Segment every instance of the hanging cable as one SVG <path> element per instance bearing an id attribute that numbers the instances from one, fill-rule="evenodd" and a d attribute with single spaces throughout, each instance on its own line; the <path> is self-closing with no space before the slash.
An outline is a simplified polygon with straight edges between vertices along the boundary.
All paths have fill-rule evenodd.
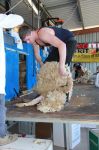
<path id="1" fill-rule="evenodd" d="M 10 8 L 11 8 L 11 5 L 9 1 L 8 0 L 5 2 L 7 2 Z"/>
<path id="2" fill-rule="evenodd" d="M 5 1 L 6 11 L 8 11 L 11 7 L 11 0 L 7 0 Z M 13 12 L 8 12 L 7 15 L 11 13 Z"/>
<path id="3" fill-rule="evenodd" d="M 19 2 L 14 5 L 14 6 L 4 13 L 5 14 L 6 14 L 11 11 L 19 5 L 23 0 L 20 0 Z"/>

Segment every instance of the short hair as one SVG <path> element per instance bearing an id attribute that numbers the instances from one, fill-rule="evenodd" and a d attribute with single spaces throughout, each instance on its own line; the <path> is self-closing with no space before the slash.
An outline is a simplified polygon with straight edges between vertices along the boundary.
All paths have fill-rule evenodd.
<path id="1" fill-rule="evenodd" d="M 23 27 L 22 25 L 19 29 L 19 35 L 22 40 L 24 39 L 26 35 L 31 33 L 32 29 L 29 27 L 25 25 Z"/>

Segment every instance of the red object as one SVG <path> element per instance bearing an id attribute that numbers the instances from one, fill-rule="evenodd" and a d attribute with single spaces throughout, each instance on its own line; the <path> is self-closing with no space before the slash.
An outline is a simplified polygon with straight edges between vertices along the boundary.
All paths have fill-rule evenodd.
<path id="1" fill-rule="evenodd" d="M 64 22 L 65 21 L 61 19 L 57 19 L 56 21 L 55 19 L 55 24 L 61 24 L 61 26 Z"/>
<path id="2" fill-rule="evenodd" d="M 56 20 L 55 21 L 55 22 L 60 23 L 64 23 L 64 20 L 60 19 Z"/>
<path id="3" fill-rule="evenodd" d="M 78 49 L 83 49 L 86 48 L 84 49 L 88 48 L 88 43 L 78 43 L 77 46 Z"/>

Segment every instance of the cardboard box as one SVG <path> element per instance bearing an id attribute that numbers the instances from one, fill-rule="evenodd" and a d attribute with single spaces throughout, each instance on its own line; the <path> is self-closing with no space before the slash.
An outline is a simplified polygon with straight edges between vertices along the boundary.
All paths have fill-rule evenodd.
<path id="1" fill-rule="evenodd" d="M 53 125 L 52 123 L 44 123 L 38 122 L 40 123 L 35 123 L 35 136 L 36 138 L 47 139 L 52 139 Z"/>

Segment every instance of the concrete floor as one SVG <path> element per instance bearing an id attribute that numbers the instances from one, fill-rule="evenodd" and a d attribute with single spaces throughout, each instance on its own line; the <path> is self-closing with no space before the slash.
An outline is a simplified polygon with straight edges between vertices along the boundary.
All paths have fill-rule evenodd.
<path id="1" fill-rule="evenodd" d="M 78 145 L 73 149 L 71 150 L 89 150 L 89 146 L 88 133 L 88 128 L 81 128 L 81 141 L 79 145 Z M 67 150 L 65 148 L 54 146 L 54 150 Z"/>

